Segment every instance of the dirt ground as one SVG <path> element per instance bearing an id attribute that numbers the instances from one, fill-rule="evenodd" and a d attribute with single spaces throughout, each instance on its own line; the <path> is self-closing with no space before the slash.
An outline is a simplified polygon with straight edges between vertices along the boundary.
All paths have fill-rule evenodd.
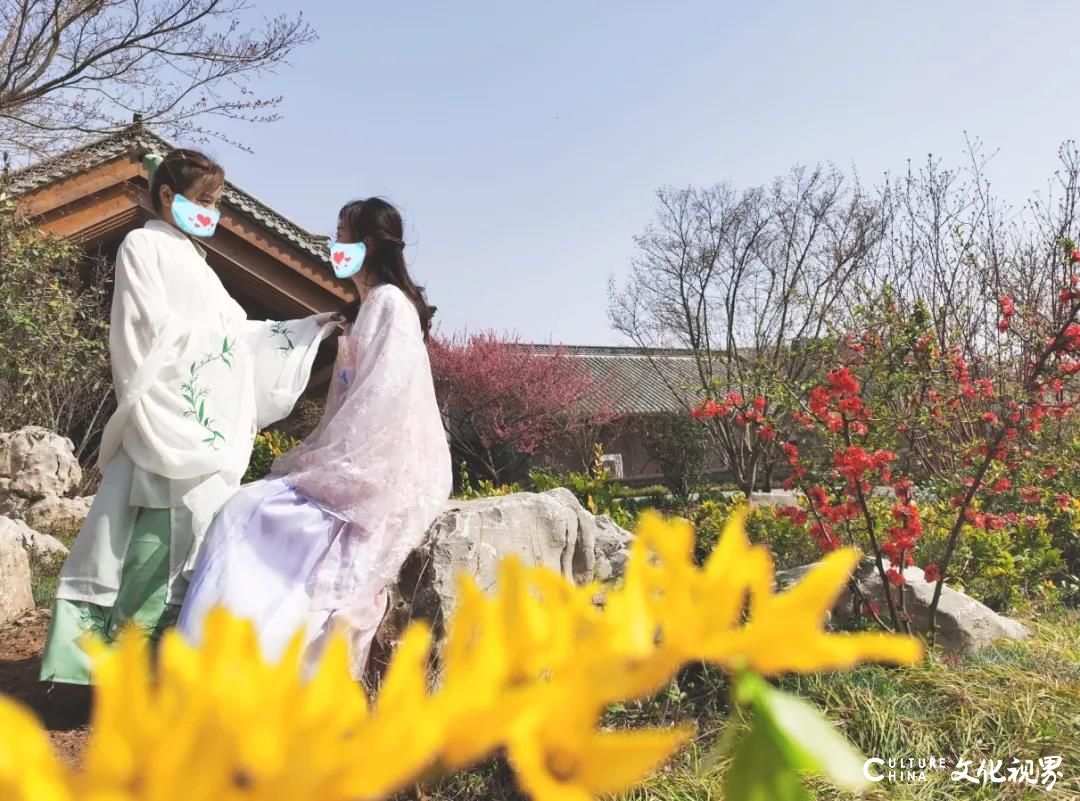
<path id="1" fill-rule="evenodd" d="M 88 738 L 89 688 L 60 685 L 43 685 L 38 679 L 42 654 L 50 617 L 48 610 L 36 610 L 19 619 L 0 626 L 0 694 L 13 698 L 32 709 L 42 721 L 48 730 L 58 756 L 74 768 L 79 764 Z"/>

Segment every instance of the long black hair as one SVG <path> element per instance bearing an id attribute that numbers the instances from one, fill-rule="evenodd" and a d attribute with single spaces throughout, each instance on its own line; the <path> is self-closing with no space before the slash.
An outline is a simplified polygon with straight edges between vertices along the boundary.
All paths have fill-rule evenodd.
<path id="1" fill-rule="evenodd" d="M 349 233 L 351 242 L 369 241 L 363 269 L 370 281 L 375 284 L 392 284 L 402 291 L 416 307 L 425 342 L 429 337 L 434 310 L 427 303 L 424 289 L 416 285 L 409 273 L 404 257 L 403 224 L 401 215 L 394 206 L 381 198 L 373 197 L 363 200 L 352 201 L 342 208 L 339 218 Z M 360 304 L 356 302 L 347 307 L 346 312 L 349 316 L 355 316 Z"/>

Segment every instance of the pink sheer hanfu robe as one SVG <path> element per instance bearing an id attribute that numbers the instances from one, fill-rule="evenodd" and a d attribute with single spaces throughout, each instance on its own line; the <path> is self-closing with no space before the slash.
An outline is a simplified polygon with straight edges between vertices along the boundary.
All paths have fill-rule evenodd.
<path id="1" fill-rule="evenodd" d="M 331 633 L 341 630 L 349 640 L 352 673 L 362 677 L 371 641 L 386 610 L 388 591 L 408 554 L 418 546 L 450 495 L 452 483 L 451 459 L 417 312 L 410 300 L 395 286 L 384 285 L 372 290 L 347 334 L 342 337 L 324 415 L 317 429 L 296 449 L 279 457 L 269 478 L 245 486 L 226 504 L 208 532 L 178 624 L 185 636 L 198 643 L 207 613 L 218 605 L 254 622 L 263 652 L 267 659 L 278 659 L 295 634 L 302 632 L 306 665 L 313 665 Z"/>
<path id="2" fill-rule="evenodd" d="M 231 298 L 195 243 L 180 231 L 160 220 L 127 234 L 117 254 L 109 345 L 118 408 L 104 429 L 98 463 L 104 477 L 85 521 L 62 569 L 41 673 L 43 680 L 88 684 L 88 659 L 80 644 L 87 633 L 109 641 L 128 624 L 141 628 L 153 639 L 175 622 L 203 535 L 218 509 L 239 488 L 257 430 L 287 416 L 306 387 L 320 342 L 330 335 L 335 324 L 327 313 L 289 322 L 251 322 L 241 307 Z"/>

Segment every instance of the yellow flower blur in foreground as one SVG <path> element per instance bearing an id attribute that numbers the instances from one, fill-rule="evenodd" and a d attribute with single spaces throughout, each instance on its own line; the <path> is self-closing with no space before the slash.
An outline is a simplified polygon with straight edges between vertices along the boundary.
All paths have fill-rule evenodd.
<path id="1" fill-rule="evenodd" d="M 403 636 L 373 708 L 349 674 L 344 640 L 329 646 L 314 677 L 302 680 L 298 644 L 276 666 L 264 663 L 251 625 L 219 612 L 209 618 L 203 647 L 194 650 L 173 632 L 163 640 L 155 683 L 141 639 L 126 635 L 112 651 L 98 645 L 95 660 L 97 691 L 91 738 L 81 773 L 69 773 L 57 763 L 38 724 L 14 704 L 0 698 L 0 797 L 16 801 L 328 801 L 383 798 L 429 775 L 462 769 L 502 748 L 506 752 L 523 788 L 538 800 L 578 801 L 623 790 L 651 774 L 693 734 L 688 728 L 605 732 L 597 723 L 608 704 L 654 694 L 685 663 L 699 661 L 766 674 L 847 668 L 864 659 L 909 665 L 921 657 L 917 640 L 887 634 L 830 634 L 822 623 L 854 565 L 854 552 L 834 552 L 791 590 L 773 594 L 773 562 L 764 549 L 747 542 L 740 515 L 732 521 L 705 567 L 692 562 L 692 530 L 688 523 L 647 515 L 641 520 L 622 587 L 578 587 L 553 572 L 508 560 L 502 566 L 496 595 L 488 597 L 466 578 L 440 656 L 442 667 L 438 689 L 429 689 L 430 631 L 416 623 Z"/>

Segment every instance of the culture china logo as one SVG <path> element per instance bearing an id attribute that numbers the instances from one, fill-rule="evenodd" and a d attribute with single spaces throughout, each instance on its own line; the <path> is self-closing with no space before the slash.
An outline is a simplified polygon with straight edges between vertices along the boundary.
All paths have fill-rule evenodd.
<path id="1" fill-rule="evenodd" d="M 1021 759 L 1017 757 L 1006 759 L 982 759 L 976 764 L 974 760 L 965 758 L 955 759 L 940 757 L 918 758 L 893 758 L 871 757 L 864 762 L 863 773 L 868 781 L 876 783 L 912 783 L 925 782 L 930 773 L 948 771 L 951 780 L 956 783 L 987 786 L 1002 785 L 1040 787 L 1047 791 L 1051 791 L 1061 778 L 1062 756 L 1044 756 L 1036 759 Z"/>

